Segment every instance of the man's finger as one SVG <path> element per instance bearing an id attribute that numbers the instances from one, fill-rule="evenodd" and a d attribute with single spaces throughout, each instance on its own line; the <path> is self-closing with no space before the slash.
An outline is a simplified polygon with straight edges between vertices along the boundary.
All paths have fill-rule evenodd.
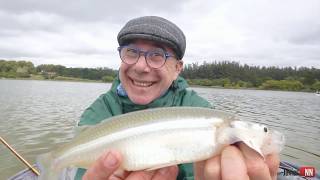
<path id="1" fill-rule="evenodd" d="M 214 157 L 209 159 L 205 162 L 204 171 L 203 173 L 204 177 L 203 179 L 212 180 L 220 180 L 221 178 L 221 160 L 220 162 L 221 157 L 220 156 L 216 156 Z"/>
<path id="2" fill-rule="evenodd" d="M 178 167 L 176 166 L 172 166 L 168 167 L 162 168 L 158 170 L 148 171 L 139 171 L 131 172 L 129 176 L 125 179 L 128 180 L 166 180 L 175 180 L 178 174 Z"/>
<path id="3" fill-rule="evenodd" d="M 245 161 L 243 156 L 241 152 L 237 147 L 233 146 L 228 146 L 222 151 L 221 156 L 221 176 L 223 180 L 235 180 L 233 179 L 242 180 L 248 180 L 249 178 L 247 172 Z"/>
<path id="4" fill-rule="evenodd" d="M 260 155 L 255 151 L 243 143 L 239 143 L 238 146 L 242 153 L 244 157 L 246 164 L 248 174 L 250 178 L 250 180 L 271 180 L 271 178 L 268 166 L 261 155 Z"/>
<path id="5" fill-rule="evenodd" d="M 152 180 L 176 180 L 178 173 L 179 170 L 177 166 L 175 166 L 177 165 L 173 166 L 162 168 L 156 171 L 156 173 L 154 175 Z"/>
<path id="6" fill-rule="evenodd" d="M 109 180 L 122 180 L 126 178 L 126 177 L 131 173 L 122 169 L 117 169 L 109 178 Z"/>
<path id="7" fill-rule="evenodd" d="M 151 180 L 153 176 L 155 173 L 155 171 L 153 170 L 151 171 L 135 171 L 131 172 L 127 178 L 125 179 L 128 180 Z"/>
<path id="8" fill-rule="evenodd" d="M 201 162 L 196 162 L 193 164 L 194 176 L 195 180 L 200 180 L 204 179 L 204 169 L 206 161 L 199 161 Z"/>
<path id="9" fill-rule="evenodd" d="M 278 154 L 271 154 L 267 156 L 266 157 L 266 163 L 269 168 L 269 170 L 271 177 L 273 180 L 277 179 L 277 175 L 280 162 L 280 159 Z"/>
<path id="10" fill-rule="evenodd" d="M 83 178 L 83 179 L 88 180 L 94 179 L 97 180 L 107 179 L 108 178 L 116 171 L 120 164 L 121 160 L 121 156 L 118 152 L 114 151 L 110 151 L 101 156 L 94 164 L 90 169 L 88 169 Z"/>

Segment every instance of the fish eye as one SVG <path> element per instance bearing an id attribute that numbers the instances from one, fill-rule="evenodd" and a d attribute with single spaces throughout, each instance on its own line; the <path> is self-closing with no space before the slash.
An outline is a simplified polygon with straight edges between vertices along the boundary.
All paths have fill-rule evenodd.
<path id="1" fill-rule="evenodd" d="M 266 127 L 264 127 L 264 132 L 268 132 L 268 128 Z"/>

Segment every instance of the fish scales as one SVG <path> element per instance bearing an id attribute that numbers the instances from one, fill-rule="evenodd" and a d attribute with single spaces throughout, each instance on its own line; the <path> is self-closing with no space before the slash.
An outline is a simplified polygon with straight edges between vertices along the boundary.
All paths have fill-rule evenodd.
<path id="1" fill-rule="evenodd" d="M 102 122 L 95 126 L 84 128 L 83 132 L 75 137 L 72 142 L 66 145 L 62 148 L 60 147 L 56 154 L 63 153 L 67 149 L 76 145 L 85 143 L 87 142 L 112 133 L 115 132 L 134 127 L 153 123 L 161 121 L 162 122 L 169 121 L 173 119 L 178 120 L 182 120 L 187 117 L 194 118 L 194 120 L 198 119 L 200 116 L 206 118 L 218 117 L 222 119 L 234 119 L 233 115 L 224 113 L 218 111 L 214 111 L 203 108 L 197 108 L 191 107 L 181 108 L 174 107 L 170 108 L 156 108 L 148 110 L 142 113 L 138 111 L 130 113 L 130 115 L 126 114 L 121 115 L 110 118 Z"/>
<path id="2" fill-rule="evenodd" d="M 74 156 L 78 157 L 76 153 L 81 153 L 85 154 L 90 152 L 93 149 L 97 149 L 93 151 L 104 152 L 100 149 L 105 149 L 111 146 L 115 149 L 123 150 L 129 149 L 132 151 L 137 146 L 131 146 L 125 149 L 126 145 L 118 146 L 114 139 L 116 138 L 117 141 L 129 141 L 125 143 L 129 144 L 136 139 L 138 140 L 137 145 L 143 146 L 144 149 L 146 145 L 150 146 L 147 148 L 153 147 L 150 142 L 141 140 L 145 139 L 140 136 L 145 136 L 150 139 L 155 140 L 154 136 L 150 136 L 154 131 L 158 134 L 164 131 L 169 130 L 174 131 L 177 129 L 189 128 L 189 130 L 194 131 L 198 124 L 203 121 L 196 122 L 196 118 L 192 117 L 195 113 L 192 111 L 178 112 L 184 114 L 183 118 L 176 112 L 168 113 L 164 114 L 164 117 L 160 117 L 163 112 L 161 111 L 151 111 L 143 114 L 136 113 L 131 116 L 130 120 L 122 117 L 112 119 L 106 122 L 101 126 L 97 126 L 97 128 L 93 128 L 82 133 L 82 135 L 75 139 L 75 143 L 70 147 L 67 147 L 69 153 L 63 152 L 64 156 L 60 157 L 61 161 L 69 154 L 74 154 L 68 159 L 77 160 Z M 222 119 L 217 118 L 217 120 L 210 118 L 210 124 L 212 121 L 217 122 L 220 124 L 224 122 Z M 214 137 L 214 132 L 212 132 L 211 136 L 206 138 Z M 203 126 L 208 127 L 211 125 L 207 123 Z M 89 137 L 85 143 L 84 141 L 85 137 Z M 180 139 L 180 142 L 184 137 L 180 137 L 177 141 Z M 130 131 L 126 133 L 119 133 L 125 131 Z M 76 143 L 78 140 L 82 141 L 80 146 L 80 142 Z M 208 111 L 204 111 L 208 116 Z M 191 122 L 195 122 L 196 124 L 191 124 Z M 196 139 L 197 142 L 202 139 Z M 156 152 L 158 150 L 154 149 L 152 150 Z M 129 170 L 137 170 L 133 168 Z M 116 135 L 112 134 L 116 132 Z M 120 137 L 116 136 L 123 135 Z M 145 152 L 141 150 L 140 152 Z M 154 142 L 160 143 L 156 141 Z M 149 143 L 142 143 L 147 142 Z M 84 158 L 81 159 L 85 160 Z"/>

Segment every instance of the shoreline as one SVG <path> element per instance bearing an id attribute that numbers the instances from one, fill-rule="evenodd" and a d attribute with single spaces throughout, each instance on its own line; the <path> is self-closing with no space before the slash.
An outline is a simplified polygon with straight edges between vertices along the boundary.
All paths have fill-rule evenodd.
<path id="1" fill-rule="evenodd" d="M 112 83 L 112 81 L 108 82 L 104 82 L 101 80 L 94 80 L 75 78 L 65 77 L 61 77 L 61 79 L 53 79 L 35 78 L 7 78 L 1 77 L 0 80 L 30 80 L 49 81 L 53 81 L 72 82 L 78 82 L 97 83 Z M 205 86 L 193 84 L 189 84 L 189 87 L 196 87 L 205 88 L 224 89 L 231 89 L 238 90 L 236 89 L 243 90 L 257 90 L 274 91 L 293 92 L 300 92 L 311 93 L 315 93 L 314 91 L 310 90 L 291 91 L 287 90 L 275 89 L 269 89 L 251 88 L 235 87 L 231 87 L 213 86 Z"/>
<path id="2" fill-rule="evenodd" d="M 46 81 L 54 81 L 71 82 L 80 82 L 97 83 L 110 83 L 108 82 L 104 82 L 101 80 L 94 80 L 84 79 L 72 78 L 64 77 L 67 79 L 52 79 L 36 78 L 7 78 L 1 77 L 0 80 L 29 80 Z"/>
<path id="3" fill-rule="evenodd" d="M 242 90 L 258 90 L 271 91 L 275 91 L 290 92 L 300 92 L 311 93 L 315 93 L 315 92 L 311 90 L 307 90 L 293 91 L 286 90 L 276 89 L 267 89 L 253 88 L 249 88 L 237 87 L 239 88 L 233 87 L 235 88 L 230 87 L 214 86 L 208 86 L 194 85 L 190 85 L 189 83 L 189 87 L 196 87 L 207 88 L 222 89 L 227 89 Z"/>

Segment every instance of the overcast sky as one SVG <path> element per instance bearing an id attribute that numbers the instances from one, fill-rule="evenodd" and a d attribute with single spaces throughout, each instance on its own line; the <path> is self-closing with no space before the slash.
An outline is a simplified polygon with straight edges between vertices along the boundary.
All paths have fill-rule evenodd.
<path id="1" fill-rule="evenodd" d="M 119 0 L 115 1 L 99 0 L 0 0 L 0 59 L 11 60 L 27 60 L 32 62 L 36 65 L 43 64 L 58 64 L 70 67 L 108 67 L 116 69 L 120 66 L 120 60 L 116 50 L 118 46 L 116 38 L 119 31 L 128 20 L 139 16 L 152 15 L 161 16 L 177 24 L 184 32 L 187 38 L 187 47 L 184 62 L 188 64 L 197 62 L 201 64 L 204 60 L 208 62 L 225 60 L 236 61 L 242 64 L 270 66 L 303 66 L 320 68 L 320 0 L 183 0 L 163 0 L 159 1 L 141 0 Z"/>

